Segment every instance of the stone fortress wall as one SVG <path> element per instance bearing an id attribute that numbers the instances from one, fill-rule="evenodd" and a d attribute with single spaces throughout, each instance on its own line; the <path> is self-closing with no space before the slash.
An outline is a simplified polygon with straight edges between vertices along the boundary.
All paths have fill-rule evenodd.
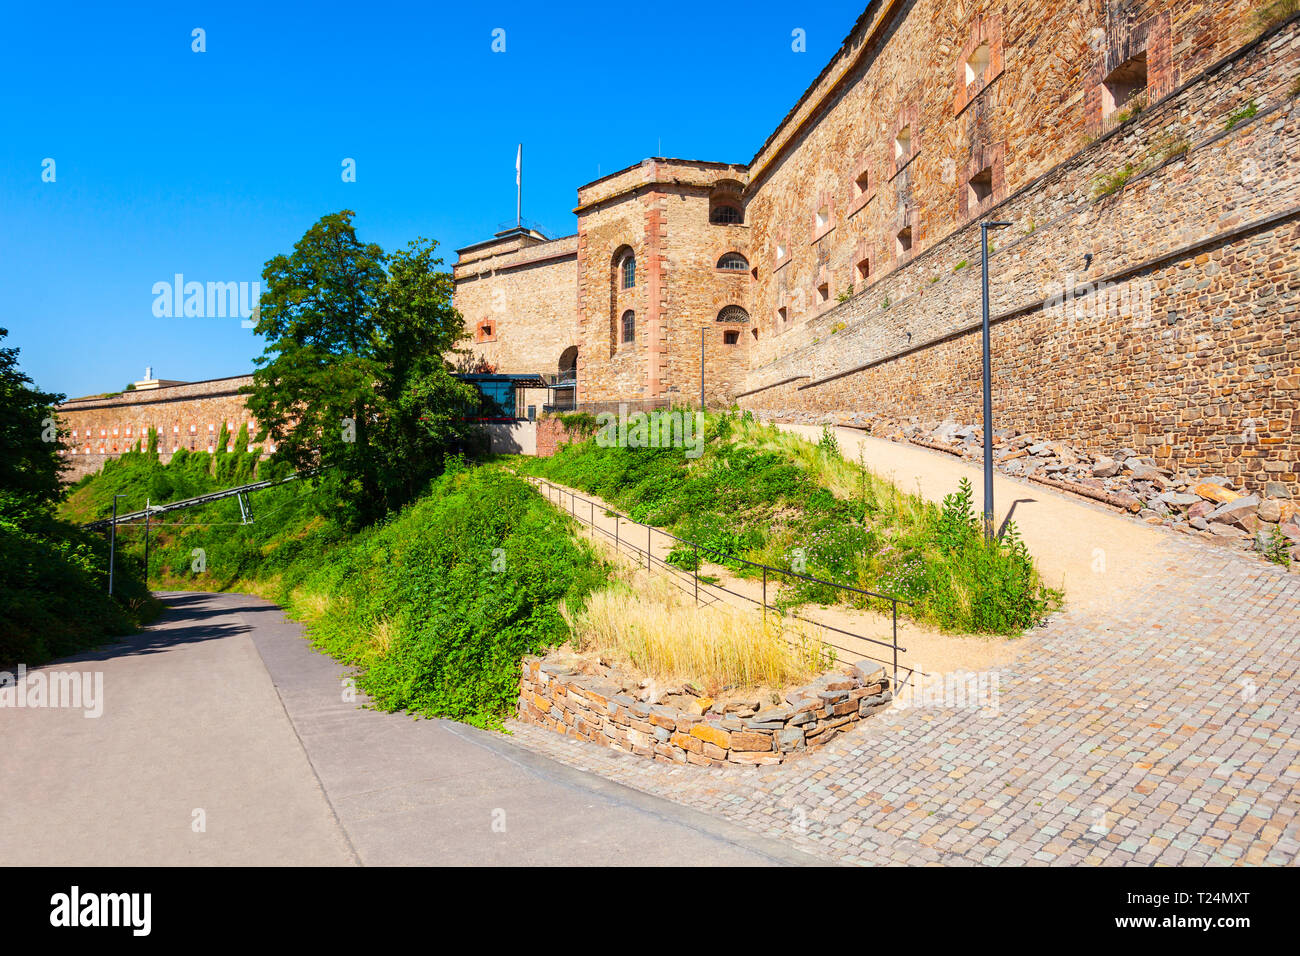
<path id="1" fill-rule="evenodd" d="M 737 404 L 768 419 L 867 423 L 872 417 L 977 420 L 981 400 L 979 222 L 1004 219 L 1013 225 L 993 235 L 990 271 L 995 403 L 1000 423 L 1050 439 L 1132 447 L 1172 467 L 1198 467 L 1244 480 L 1299 480 L 1300 348 L 1296 344 L 1299 188 L 1295 105 L 1300 88 L 1300 29 L 1295 18 L 1262 30 L 1253 20 L 1258 2 L 1189 0 L 885 0 L 869 5 L 834 58 L 747 165 L 653 158 L 579 188 L 576 262 L 578 401 L 596 409 L 617 402 L 698 402 L 703 327 L 705 396 L 711 405 Z M 532 324 L 527 335 L 553 355 L 576 339 Z M 521 353 L 502 348 L 497 355 L 502 371 L 537 371 Z M 617 264 L 628 251 L 636 258 L 636 283 L 624 290 Z M 725 252 L 741 253 L 749 270 L 723 273 L 717 266 Z M 716 319 L 728 304 L 745 310 L 735 330 Z M 738 205 L 739 223 L 714 219 L 719 203 Z M 624 343 L 620 320 L 634 313 L 634 339 Z M 497 322 L 503 336 L 517 320 L 508 310 Z"/>
<path id="2" fill-rule="evenodd" d="M 232 441 L 242 424 L 248 426 L 250 437 L 258 430 L 238 390 L 252 382 L 251 375 L 127 391 L 111 396 L 92 396 L 70 400 L 57 409 L 61 426 L 68 430 L 63 453 L 70 466 L 64 477 L 70 482 L 100 469 L 105 461 L 131 449 L 138 441 L 145 447 L 149 428 L 157 428 L 160 460 L 167 462 L 179 447 L 192 451 L 213 451 L 223 422 Z"/>
<path id="3" fill-rule="evenodd" d="M 1300 265 L 1300 21 L 1294 17 L 1261 31 L 1253 0 L 879 0 L 868 7 L 830 62 L 748 164 L 652 158 L 578 188 L 577 233 L 552 240 L 522 225 L 459 251 L 452 275 L 474 358 L 502 372 L 577 373 L 577 400 L 588 409 L 698 402 L 702 377 L 709 406 L 738 405 L 766 419 L 870 424 L 875 419 L 978 422 L 981 389 L 979 222 L 1012 222 L 994 236 L 990 264 L 994 401 L 1000 425 L 1083 446 L 1132 448 L 1170 468 L 1197 468 L 1243 481 L 1300 482 L 1300 349 L 1296 336 Z M 70 401 L 61 408 L 75 477 L 130 447 L 151 424 L 159 427 L 162 453 L 210 448 L 223 421 L 235 432 L 248 415 L 237 391 L 246 376 Z M 621 267 L 629 254 L 635 262 L 630 286 Z"/>
<path id="4" fill-rule="evenodd" d="M 1245 9 L 1239 5 L 1148 4 L 1150 17 L 1121 32 L 1112 17 L 1091 69 L 1081 75 L 1082 98 L 1043 119 L 1039 141 L 996 147 L 992 192 L 975 215 L 962 216 L 960 191 L 955 215 L 930 215 L 918 189 L 946 179 L 942 163 L 920 168 L 909 184 L 882 180 L 857 216 L 883 199 L 900 217 L 880 216 L 861 238 L 791 247 L 798 278 L 758 285 L 756 312 L 761 315 L 815 282 L 814 268 L 842 284 L 850 269 L 843 251 L 865 242 L 871 277 L 845 302 L 804 310 L 788 332 L 777 325 L 737 399 L 741 406 L 773 419 L 867 421 L 870 417 L 980 420 L 980 284 L 978 219 L 1010 220 L 1012 228 L 995 234 L 990 266 L 994 402 L 1001 423 L 1047 438 L 1105 447 L 1130 446 L 1170 467 L 1195 467 L 1249 481 L 1300 479 L 1296 439 L 1300 354 L 1295 338 L 1300 188 L 1294 89 L 1300 72 L 1300 34 L 1294 22 L 1258 41 L 1241 46 Z M 1142 112 L 1124 122 L 1103 115 L 1096 87 L 1117 58 L 1133 56 L 1143 41 L 1151 92 Z M 964 109 L 978 108 L 1020 59 L 1006 49 L 1005 70 Z M 1135 170 L 1122 188 L 1103 196 L 1098 183 L 1124 169 Z M 913 224 L 913 246 L 907 252 L 887 240 L 907 222 Z M 1051 106 L 1072 87 L 1052 82 L 1040 94 Z M 811 136 L 785 164 L 798 167 L 797 152 L 827 148 Z M 1003 43 L 1026 32 L 1003 20 Z M 769 203 L 761 182 L 749 210 Z M 1063 303 L 1059 292 L 1076 288 L 1088 295 Z M 1007 110 L 1018 115 L 1014 89 L 1002 97 Z M 800 190 L 789 184 L 779 201 Z M 959 95 L 947 109 L 963 110 Z M 754 223 L 782 219 L 759 214 Z"/>
<path id="5" fill-rule="evenodd" d="M 491 240 L 461 250 L 453 270 L 456 306 L 465 318 L 471 341 L 466 343 L 475 358 L 495 367 L 544 373 L 557 373 L 563 351 L 578 344 L 577 275 L 577 235 L 545 241 L 537 232 L 521 228 L 506 231 Z"/>

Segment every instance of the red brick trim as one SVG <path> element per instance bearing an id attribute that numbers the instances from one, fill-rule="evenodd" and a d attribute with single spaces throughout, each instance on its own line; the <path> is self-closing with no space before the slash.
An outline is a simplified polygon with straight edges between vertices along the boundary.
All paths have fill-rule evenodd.
<path id="1" fill-rule="evenodd" d="M 958 115 L 988 86 L 1004 71 L 1004 58 L 1002 42 L 1002 17 L 1000 13 L 987 17 L 977 17 L 972 24 L 969 38 L 957 61 L 954 103 L 954 115 Z M 989 48 L 989 59 L 983 73 L 968 83 L 966 74 L 967 62 L 981 44 L 987 44 Z"/>
<path id="2" fill-rule="evenodd" d="M 1172 56 L 1172 41 L 1169 11 L 1164 11 L 1130 29 L 1124 24 L 1117 24 L 1106 34 L 1106 42 L 1085 79 L 1085 93 L 1086 129 L 1089 135 L 1099 136 L 1114 125 L 1114 114 L 1103 115 L 1105 78 L 1135 56 L 1145 51 L 1147 55 L 1147 91 L 1145 95 L 1147 109 L 1177 88 L 1177 73 Z"/>
<path id="3" fill-rule="evenodd" d="M 979 215 L 1006 198 L 1006 190 L 1004 160 L 1004 143 L 998 143 L 980 148 L 972 149 L 971 157 L 963 174 L 959 186 L 958 205 L 961 218 L 966 219 Z M 992 193 L 982 201 L 976 204 L 969 184 L 975 176 L 985 169 L 989 169 L 992 177 Z"/>
<path id="4" fill-rule="evenodd" d="M 917 105 L 910 105 L 900 109 L 893 128 L 892 133 L 887 144 L 887 179 L 892 179 L 915 158 L 919 150 L 920 141 L 919 118 L 919 109 Z M 905 128 L 909 128 L 909 147 L 906 154 L 896 156 L 896 142 L 899 135 Z"/>
<path id="5" fill-rule="evenodd" d="M 646 345 L 647 359 L 646 378 L 647 398 L 654 399 L 663 394 L 667 387 L 668 366 L 666 337 L 663 333 L 661 317 L 666 313 L 667 283 L 664 276 L 667 258 L 662 251 L 663 243 L 667 236 L 667 224 L 665 214 L 666 194 L 658 192 L 646 193 L 645 245 L 647 262 L 646 303 Z"/>
<path id="6" fill-rule="evenodd" d="M 853 170 L 849 185 L 850 202 L 847 211 L 846 218 L 851 217 L 867 205 L 875 196 L 878 183 L 878 173 L 871 163 L 865 151 L 858 155 Z M 868 185 L 865 191 L 857 193 L 857 182 L 865 174 L 868 178 Z"/>

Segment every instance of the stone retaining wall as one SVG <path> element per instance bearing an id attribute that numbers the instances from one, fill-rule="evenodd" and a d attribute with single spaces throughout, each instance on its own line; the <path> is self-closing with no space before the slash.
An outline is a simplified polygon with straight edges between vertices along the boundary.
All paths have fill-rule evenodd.
<path id="1" fill-rule="evenodd" d="M 668 707 L 637 701 L 606 681 L 576 672 L 570 665 L 529 656 L 523 662 L 518 713 L 519 719 L 568 735 L 663 762 L 686 763 L 707 766 L 778 764 L 800 751 L 826 743 L 858 721 L 890 706 L 893 696 L 891 682 L 876 662 L 864 660 L 785 693 L 785 705 L 768 707 L 745 719 L 709 712 L 702 715 L 689 714 Z"/>

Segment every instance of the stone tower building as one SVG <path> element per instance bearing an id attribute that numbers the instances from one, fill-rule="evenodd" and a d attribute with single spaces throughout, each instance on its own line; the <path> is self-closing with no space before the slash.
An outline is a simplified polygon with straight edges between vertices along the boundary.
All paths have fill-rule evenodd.
<path id="1" fill-rule="evenodd" d="M 521 225 L 458 251 L 454 294 L 479 361 L 497 372 L 542 374 L 555 387 L 525 400 L 594 409 L 697 403 L 744 408 L 770 420 L 847 422 L 979 420 L 981 400 L 979 223 L 1004 220 L 990 258 L 994 403 L 1000 423 L 1044 438 L 1103 448 L 1129 447 L 1166 465 L 1244 480 L 1300 483 L 1300 18 L 1261 0 L 873 0 L 834 56 L 746 164 L 654 157 L 577 188 L 576 234 L 552 239 Z M 212 382 L 70 402 L 59 411 L 76 436 L 69 449 L 81 471 L 126 447 L 150 424 L 165 432 L 164 449 L 207 446 L 220 427 L 247 417 L 233 382 Z"/>
<path id="2" fill-rule="evenodd" d="M 1296 334 L 1300 268 L 1300 126 L 1300 28 L 1295 17 L 1269 17 L 1255 0 L 878 0 L 869 5 L 830 62 L 747 164 L 653 158 L 578 188 L 576 237 L 505 236 L 460 251 L 455 297 L 481 352 L 500 371 L 556 373 L 575 370 L 580 405 L 696 403 L 702 376 L 709 405 L 739 405 L 769 418 L 866 424 L 874 419 L 978 420 L 981 388 L 979 222 L 996 218 L 1013 224 L 996 235 L 991 261 L 995 401 L 1001 422 L 1041 436 L 1092 445 L 1126 445 L 1165 462 L 1252 480 L 1300 481 L 1300 342 Z"/>

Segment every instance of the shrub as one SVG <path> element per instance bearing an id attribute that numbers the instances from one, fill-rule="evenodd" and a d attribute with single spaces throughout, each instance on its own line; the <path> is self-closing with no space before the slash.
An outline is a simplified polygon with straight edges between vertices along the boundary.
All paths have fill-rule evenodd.
<path id="1" fill-rule="evenodd" d="M 384 525 L 363 532 L 296 583 L 297 591 L 330 594 L 330 605 L 309 630 L 313 642 L 342 661 L 367 667 L 357 683 L 380 708 L 454 719 L 479 726 L 496 726 L 514 708 L 522 656 L 542 652 L 569 639 L 569 630 L 558 609 L 562 599 L 576 605 L 607 573 L 589 546 L 571 535 L 571 519 L 554 510 L 523 481 L 502 471 L 480 468 L 440 478 L 429 495 Z"/>
<path id="2" fill-rule="evenodd" d="M 107 595 L 108 546 L 104 536 L 81 531 L 42 512 L 15 514 L 13 509 L 0 505 L 0 668 L 20 663 L 35 666 L 100 643 L 109 638 L 133 633 L 160 608 L 144 586 L 139 565 L 123 552 L 117 555 L 114 596 Z"/>
<path id="3" fill-rule="evenodd" d="M 838 456 L 840 452 L 839 442 L 830 425 L 824 423 L 818 445 L 819 450 L 825 455 L 830 456 Z"/>
<path id="4" fill-rule="evenodd" d="M 1141 167 L 1127 162 L 1122 168 L 1113 173 L 1100 175 L 1094 183 L 1093 195 L 1094 199 L 1112 195 L 1122 189 L 1129 180 L 1140 171 Z"/>
<path id="5" fill-rule="evenodd" d="M 1114 124 L 1121 125 L 1141 115 L 1144 111 L 1147 104 L 1145 95 L 1137 95 L 1126 106 L 1114 115 Z"/>
<path id="6" fill-rule="evenodd" d="M 1282 567 L 1289 567 L 1291 562 L 1290 551 L 1290 541 L 1277 525 L 1273 525 L 1262 549 L 1264 557 L 1271 562 Z"/>
<path id="7" fill-rule="evenodd" d="M 1227 119 L 1225 129 L 1230 131 L 1238 124 L 1255 116 L 1258 112 L 1258 106 L 1255 101 L 1251 101 L 1247 106 L 1231 114 Z"/>
<path id="8" fill-rule="evenodd" d="M 586 412 L 572 412 L 570 413 L 559 413 L 555 416 L 565 428 L 566 432 L 580 440 L 591 437 L 597 431 L 598 423 L 596 416 Z"/>

